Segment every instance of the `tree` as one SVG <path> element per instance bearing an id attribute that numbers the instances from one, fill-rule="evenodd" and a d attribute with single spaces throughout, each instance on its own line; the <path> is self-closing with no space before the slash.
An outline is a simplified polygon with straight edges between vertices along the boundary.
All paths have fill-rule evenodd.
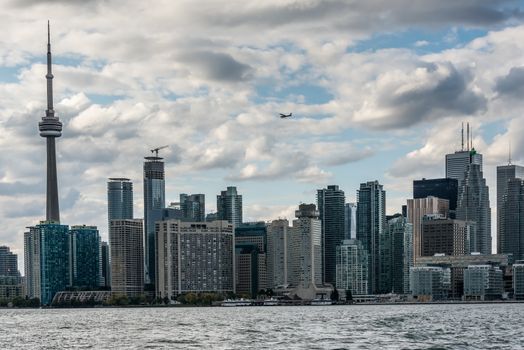
<path id="1" fill-rule="evenodd" d="M 331 300 L 334 301 L 338 301 L 339 299 L 339 293 L 336 287 L 335 287 L 332 293 L 331 294 Z"/>
<path id="2" fill-rule="evenodd" d="M 345 293 L 346 295 L 346 302 L 348 303 L 352 303 L 353 301 L 353 299 L 351 289 L 346 289 Z"/>

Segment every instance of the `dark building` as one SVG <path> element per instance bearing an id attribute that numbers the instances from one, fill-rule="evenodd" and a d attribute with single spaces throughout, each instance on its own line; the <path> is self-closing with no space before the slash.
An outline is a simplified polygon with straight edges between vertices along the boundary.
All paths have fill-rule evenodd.
<path id="1" fill-rule="evenodd" d="M 205 194 L 180 194 L 180 208 L 182 212 L 183 218 L 184 221 L 195 222 L 205 222 Z"/>
<path id="2" fill-rule="evenodd" d="M 98 288 L 100 284 L 100 237 L 96 226 L 88 226 L 83 225 L 79 226 L 72 226 L 69 232 L 69 258 L 70 274 L 69 272 L 70 281 L 69 285 L 76 289 L 89 290 L 93 290 Z"/>
<path id="3" fill-rule="evenodd" d="M 109 246 L 107 242 L 102 241 L 100 245 L 100 286 L 106 289 L 110 289 L 111 285 L 111 276 L 110 251 Z"/>
<path id="4" fill-rule="evenodd" d="M 267 225 L 263 222 L 256 222 L 252 223 L 245 223 L 235 228 L 236 271 L 236 292 L 239 294 L 246 294 L 253 298 L 255 298 L 259 290 L 268 288 L 267 277 Z"/>
<path id="5" fill-rule="evenodd" d="M 19 277 L 20 275 L 18 270 L 18 266 L 17 255 L 11 252 L 9 247 L 5 246 L 0 246 L 0 276 Z"/>
<path id="6" fill-rule="evenodd" d="M 503 197 L 501 210 L 502 214 L 499 228 L 501 233 L 501 240 L 498 244 L 498 251 L 502 254 L 512 254 L 513 261 L 524 260 L 524 181 L 518 178 L 508 180 L 506 187 L 506 191 Z"/>
<path id="7" fill-rule="evenodd" d="M 232 224 L 236 227 L 242 224 L 242 195 L 237 194 L 237 188 L 231 186 L 227 187 L 226 191 L 221 191 L 221 195 L 217 195 L 217 220 L 225 220 Z"/>
<path id="8" fill-rule="evenodd" d="M 128 178 L 110 178 L 107 184 L 108 206 L 108 221 L 114 220 L 131 219 L 133 218 L 133 184 Z"/>
<path id="9" fill-rule="evenodd" d="M 449 210 L 453 212 L 456 210 L 457 203 L 458 189 L 458 179 L 448 178 L 426 179 L 425 178 L 421 180 L 413 180 L 413 199 L 421 198 L 425 198 L 431 196 L 443 199 L 447 199 L 449 202 Z"/>
<path id="10" fill-rule="evenodd" d="M 421 237 L 421 256 L 432 256 L 436 254 L 455 255 L 462 255 L 470 253 L 470 245 L 469 238 L 473 230 L 472 224 L 464 221 L 445 218 L 437 215 L 428 215 L 423 218 Z"/>
<path id="11" fill-rule="evenodd" d="M 515 200 L 514 193 L 516 184 L 513 183 L 512 193 L 508 193 L 508 184 L 510 180 L 519 179 L 524 179 L 524 167 L 518 165 L 514 165 L 510 163 L 510 164 L 503 166 L 497 166 L 497 250 L 498 254 L 506 252 L 506 250 L 511 249 L 511 246 L 515 244 L 511 239 L 508 240 L 506 231 L 503 227 L 503 222 L 505 219 L 504 211 L 507 204 L 505 203 L 506 199 L 510 199 Z M 508 218 L 513 215 L 508 213 L 507 218 Z M 507 205 L 514 208 L 514 204 Z"/>
<path id="12" fill-rule="evenodd" d="M 317 191 L 317 206 L 319 211 L 322 228 L 322 235 L 323 283 L 328 283 L 336 286 L 336 247 L 341 244 L 345 236 L 345 196 L 344 191 L 340 190 L 338 186 L 334 185 L 330 185 L 325 189 L 321 189 Z"/>

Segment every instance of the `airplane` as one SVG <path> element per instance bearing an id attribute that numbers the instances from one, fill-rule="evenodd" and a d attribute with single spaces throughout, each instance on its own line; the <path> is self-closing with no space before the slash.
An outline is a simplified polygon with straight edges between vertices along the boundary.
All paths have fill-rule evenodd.
<path id="1" fill-rule="evenodd" d="M 292 117 L 292 113 L 286 114 L 288 115 L 280 113 L 280 118 L 287 118 Z"/>

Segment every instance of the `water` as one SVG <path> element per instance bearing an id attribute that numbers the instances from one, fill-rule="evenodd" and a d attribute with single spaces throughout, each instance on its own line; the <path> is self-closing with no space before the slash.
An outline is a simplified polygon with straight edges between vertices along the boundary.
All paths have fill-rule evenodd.
<path id="1" fill-rule="evenodd" d="M 0 310 L 0 349 L 58 349 L 69 348 L 92 349 L 524 349 L 524 304 L 495 304 L 471 305 L 393 305 L 302 307 L 183 308 L 61 309 L 37 310 Z"/>

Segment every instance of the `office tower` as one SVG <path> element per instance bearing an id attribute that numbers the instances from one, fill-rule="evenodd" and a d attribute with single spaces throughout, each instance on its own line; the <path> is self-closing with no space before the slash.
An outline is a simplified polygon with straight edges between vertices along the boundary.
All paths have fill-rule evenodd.
<path id="1" fill-rule="evenodd" d="M 380 241 L 382 237 L 386 232 L 386 217 L 385 213 L 386 195 L 382 185 L 375 181 L 365 183 L 361 183 L 360 188 L 357 192 L 357 239 L 361 241 L 369 256 L 368 278 L 369 294 L 379 293 L 380 259 Z"/>
<path id="2" fill-rule="evenodd" d="M 180 208 L 182 212 L 183 217 L 185 221 L 194 222 L 205 222 L 205 194 L 190 194 L 192 195 L 184 194 L 180 194 Z"/>
<path id="3" fill-rule="evenodd" d="M 345 233 L 345 196 L 344 191 L 340 190 L 338 186 L 331 185 L 324 189 L 317 190 L 317 206 L 320 216 L 322 227 L 322 250 L 323 282 L 335 285 L 336 271 L 336 246 L 341 244 L 344 239 Z"/>
<path id="4" fill-rule="evenodd" d="M 59 119 L 55 114 L 53 107 L 52 63 L 50 37 L 50 30 L 48 21 L 47 65 L 47 72 L 46 76 L 47 84 L 47 107 L 46 114 L 39 123 L 40 136 L 46 138 L 47 160 L 47 175 L 46 222 L 52 222 L 60 222 L 58 191 L 57 178 L 56 161 L 55 138 L 60 137 L 62 129 L 62 124 Z"/>
<path id="5" fill-rule="evenodd" d="M 402 294 L 407 293 L 409 289 L 409 268 L 413 266 L 412 253 L 412 239 L 413 225 L 407 222 L 407 219 L 401 215 L 400 215 L 388 220 L 388 229 L 391 245 L 391 251 L 389 263 L 390 269 L 390 281 L 389 283 L 392 293 Z"/>
<path id="6" fill-rule="evenodd" d="M 452 154 L 446 154 L 446 178 L 450 178 L 458 180 L 458 184 L 460 187 L 460 182 L 464 179 L 464 175 L 466 171 L 469 164 L 475 164 L 479 166 L 482 172 L 482 155 L 478 153 L 473 149 L 472 150 L 462 151 L 458 151 Z"/>
<path id="7" fill-rule="evenodd" d="M 467 166 L 464 178 L 459 184 L 459 188 L 456 215 L 456 219 L 467 221 L 474 221 L 476 228 L 475 235 L 470 237 L 471 252 L 479 252 L 482 254 L 491 254 L 491 211 L 489 199 L 489 190 L 482 173 L 480 165 L 472 163 Z M 474 151 L 472 151 L 472 156 L 474 155 Z"/>
<path id="8" fill-rule="evenodd" d="M 498 217 L 500 221 L 498 227 L 500 232 L 498 246 L 498 253 L 508 253 L 512 254 L 514 260 L 524 260 L 524 180 L 517 178 L 507 180 L 505 194 L 501 201 L 501 207 L 498 208 L 502 215 Z"/>
<path id="9" fill-rule="evenodd" d="M 433 266 L 417 266 L 410 269 L 410 288 L 412 297 L 420 301 L 425 301 L 442 300 L 447 299 L 449 294 L 451 273 L 449 268 Z"/>
<path id="10" fill-rule="evenodd" d="M 236 272 L 236 293 L 248 295 L 253 298 L 256 298 L 258 291 L 267 289 L 267 225 L 263 222 L 254 222 L 250 223 L 244 223 L 235 228 Z"/>
<path id="11" fill-rule="evenodd" d="M 336 257 L 337 261 L 336 266 L 336 287 L 339 291 L 339 293 L 350 290 L 353 295 L 364 295 L 368 293 L 368 253 L 361 243 L 361 242 L 355 239 L 351 239 L 349 240 L 344 240 L 341 245 L 337 246 L 337 250 Z"/>
<path id="12" fill-rule="evenodd" d="M 9 247 L 5 246 L 0 246 L 0 276 L 19 277 L 21 276 L 18 270 L 18 266 L 17 255 L 11 252 Z"/>
<path id="13" fill-rule="evenodd" d="M 502 298 L 503 290 L 503 273 L 500 268 L 489 265 L 471 265 L 466 269 L 464 271 L 464 300 L 493 300 Z"/>
<path id="14" fill-rule="evenodd" d="M 513 277 L 513 281 L 514 299 L 517 300 L 524 300 L 524 260 L 520 260 L 515 262 L 512 267 Z"/>
<path id="15" fill-rule="evenodd" d="M 109 237 L 111 262 L 111 291 L 116 295 L 125 295 L 129 297 L 138 296 L 142 294 L 144 290 L 144 256 L 143 241 L 144 237 L 143 230 L 143 222 L 139 219 L 125 219 L 121 220 L 112 220 L 110 223 Z"/>
<path id="16" fill-rule="evenodd" d="M 194 292 L 209 292 L 226 293 L 235 291 L 235 281 L 234 226 L 226 221 L 202 222 L 185 222 L 178 220 L 169 220 L 157 222 L 158 270 L 158 277 L 156 281 L 157 297 L 171 299 L 183 293 Z"/>
<path id="17" fill-rule="evenodd" d="M 504 218 L 504 196 L 507 195 L 508 184 L 509 180 L 518 179 L 524 179 L 524 167 L 517 165 L 513 165 L 510 160 L 508 165 L 501 166 L 497 166 L 497 252 L 501 253 L 505 252 L 506 247 L 511 246 L 512 242 L 510 241 L 508 245 L 506 245 L 506 235 L 504 230 L 502 230 L 502 225 Z"/>
<path id="18" fill-rule="evenodd" d="M 357 207 L 356 203 L 346 203 L 345 206 L 345 220 L 344 225 L 345 229 L 344 238 L 345 240 L 354 239 L 356 238 L 356 215 Z"/>
<path id="19" fill-rule="evenodd" d="M 69 232 L 69 265 L 70 269 L 69 276 L 69 285 L 76 289 L 91 290 L 97 289 L 100 284 L 100 238 L 98 230 L 96 226 L 78 225 L 80 226 L 72 226 Z"/>
<path id="20" fill-rule="evenodd" d="M 46 222 L 45 221 L 33 227 L 29 227 L 29 231 L 24 233 L 24 253 L 26 285 L 26 289 L 27 293 L 30 298 L 39 298 L 43 305 L 50 305 L 54 296 L 57 292 L 65 290 L 69 283 L 69 239 L 68 234 L 69 230 L 67 225 L 60 225 L 56 221 Z"/>
<path id="21" fill-rule="evenodd" d="M 165 192 L 164 165 L 163 158 L 156 156 L 145 157 L 143 170 L 144 180 L 144 214 L 145 258 L 145 267 L 146 283 L 155 286 L 155 268 L 156 264 L 155 253 L 155 222 L 162 220 L 163 210 L 165 207 Z"/>
<path id="22" fill-rule="evenodd" d="M 100 246 L 100 286 L 108 290 L 111 286 L 111 276 L 110 251 L 108 243 L 104 241 L 101 241 Z"/>
<path id="23" fill-rule="evenodd" d="M 133 219 L 133 184 L 128 178 L 109 178 L 107 185 L 108 207 L 108 223 L 112 220 Z"/>
<path id="24" fill-rule="evenodd" d="M 422 225 L 421 236 L 421 256 L 433 256 L 434 254 L 461 255 L 469 254 L 471 245 L 470 237 L 474 236 L 475 228 L 475 224 L 471 222 L 467 222 L 460 220 L 449 219 L 436 214 L 424 216 Z"/>
<path id="25" fill-rule="evenodd" d="M 277 219 L 279 220 L 274 220 L 268 225 L 267 232 L 267 260 L 268 282 L 268 288 L 272 289 L 281 286 L 286 286 L 288 283 L 287 279 L 288 277 L 288 257 L 287 246 L 288 236 L 290 233 L 289 221 L 285 219 Z"/>
<path id="26" fill-rule="evenodd" d="M 449 202 L 449 210 L 454 215 L 457 203 L 458 187 L 458 180 L 453 178 L 424 179 L 420 180 L 413 180 L 413 198 L 416 199 L 430 197 L 435 197 L 448 200 Z M 454 218 L 451 214 L 450 212 L 450 217 Z"/>
<path id="27" fill-rule="evenodd" d="M 242 222 L 242 195 L 237 194 L 237 190 L 236 187 L 227 187 L 226 191 L 221 191 L 221 195 L 217 195 L 217 220 L 225 220 L 235 225 L 235 226 L 239 226 Z"/>
<path id="28" fill-rule="evenodd" d="M 426 215 L 440 215 L 444 217 L 448 217 L 449 211 L 449 201 L 447 200 L 431 196 L 426 198 L 408 199 L 407 202 L 407 218 L 409 223 L 413 224 L 413 253 L 414 261 L 416 261 L 417 257 L 421 256 L 421 234 L 423 218 Z"/>
<path id="29" fill-rule="evenodd" d="M 306 289 L 314 288 L 322 285 L 322 264 L 321 241 L 321 222 L 319 219 L 319 213 L 316 209 L 315 204 L 300 204 L 299 209 L 295 211 L 296 218 L 293 222 L 288 239 L 288 257 L 289 261 L 288 274 L 288 282 L 291 286 Z"/>

